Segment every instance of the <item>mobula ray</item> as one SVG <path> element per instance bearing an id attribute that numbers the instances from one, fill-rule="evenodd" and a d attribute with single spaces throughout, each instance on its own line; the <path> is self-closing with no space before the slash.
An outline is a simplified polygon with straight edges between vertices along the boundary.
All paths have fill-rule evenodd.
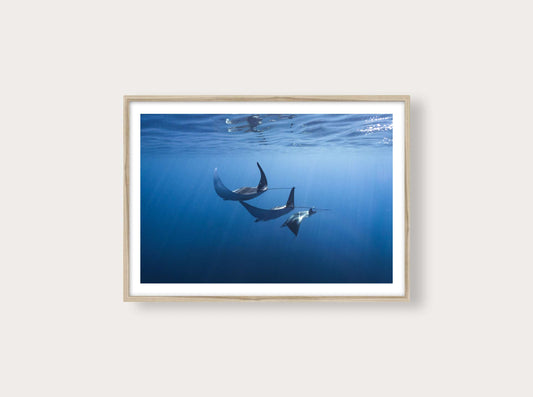
<path id="1" fill-rule="evenodd" d="M 259 169 L 261 176 L 259 183 L 256 187 L 243 187 L 236 189 L 232 191 L 227 188 L 222 182 L 218 174 L 217 168 L 215 168 L 214 173 L 214 187 L 217 194 L 218 195 L 225 200 L 239 201 L 243 201 L 252 199 L 259 196 L 268 190 L 268 185 L 266 176 L 258 162 L 257 161 L 257 165 Z"/>
<path id="2" fill-rule="evenodd" d="M 296 237 L 298 234 L 301 222 L 305 219 L 316 213 L 317 211 L 312 208 L 308 209 L 310 210 L 304 211 L 300 211 L 292 215 L 285 221 L 281 227 L 283 227 L 287 226 L 294 234 Z"/>
<path id="3" fill-rule="evenodd" d="M 272 220 L 289 213 L 294 210 L 294 192 L 295 188 L 293 187 L 290 192 L 289 197 L 285 205 L 277 207 L 270 209 L 263 209 L 253 206 L 241 201 L 240 203 L 244 206 L 249 213 L 256 218 L 255 222 Z"/>

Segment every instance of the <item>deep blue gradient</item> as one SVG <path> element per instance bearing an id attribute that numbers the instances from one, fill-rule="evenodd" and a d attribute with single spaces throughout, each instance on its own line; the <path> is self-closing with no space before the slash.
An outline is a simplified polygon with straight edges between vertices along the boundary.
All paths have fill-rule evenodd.
<path id="1" fill-rule="evenodd" d="M 392 115 L 200 115 L 141 115 L 141 283 L 392 283 Z M 268 179 L 269 187 L 295 187 L 295 206 L 326 208 L 304 221 L 296 238 L 287 227 L 280 227 L 291 214 L 266 222 L 257 222 L 237 201 L 224 201 L 214 192 L 213 171 L 216 166 L 223 183 L 232 190 L 242 186 L 256 186 L 260 176 L 256 161 L 261 165 Z M 269 208 L 285 204 L 290 190 L 271 190 L 247 203 L 260 208 Z"/>

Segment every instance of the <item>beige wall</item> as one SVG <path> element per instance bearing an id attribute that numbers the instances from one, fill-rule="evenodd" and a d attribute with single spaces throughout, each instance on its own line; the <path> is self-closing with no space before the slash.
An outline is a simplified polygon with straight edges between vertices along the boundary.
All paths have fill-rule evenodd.
<path id="1" fill-rule="evenodd" d="M 532 210 L 533 78 L 531 9 L 527 2 L 406 1 L 228 2 L 98 1 L 81 4 L 54 1 L 4 4 L 0 13 L 1 167 L 1 265 L 0 390 L 1 395 L 254 396 L 370 396 L 531 395 L 532 314 Z M 122 296 L 122 94 L 410 94 L 412 98 L 412 303 L 216 304 L 124 304 Z"/>

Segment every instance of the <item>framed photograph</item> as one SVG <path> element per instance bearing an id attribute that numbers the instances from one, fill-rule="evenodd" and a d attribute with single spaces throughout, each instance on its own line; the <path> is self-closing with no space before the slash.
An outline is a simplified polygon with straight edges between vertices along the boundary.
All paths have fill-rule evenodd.
<path id="1" fill-rule="evenodd" d="M 320 300 L 403 301 L 409 300 L 409 96 L 124 96 L 124 301 Z"/>

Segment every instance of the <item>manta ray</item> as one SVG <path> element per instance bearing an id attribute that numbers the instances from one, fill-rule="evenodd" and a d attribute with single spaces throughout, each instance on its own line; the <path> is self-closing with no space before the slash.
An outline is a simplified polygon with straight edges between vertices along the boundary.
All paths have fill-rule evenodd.
<path id="1" fill-rule="evenodd" d="M 285 221 L 281 227 L 283 227 L 287 226 L 294 234 L 296 237 L 298 234 L 301 222 L 305 219 L 316 213 L 317 211 L 312 208 L 308 209 L 310 210 L 304 211 L 300 211 L 292 215 Z"/>
<path id="2" fill-rule="evenodd" d="M 242 187 L 232 191 L 227 188 L 222 182 L 218 174 L 217 168 L 215 168 L 213 182 L 214 180 L 214 187 L 217 194 L 219 196 L 225 200 L 239 201 L 243 201 L 252 199 L 262 194 L 268 190 L 268 185 L 266 176 L 258 162 L 257 161 L 257 165 L 259 169 L 261 176 L 259 183 L 256 187 Z"/>
<path id="3" fill-rule="evenodd" d="M 253 206 L 241 201 L 240 203 L 244 206 L 249 213 L 256 218 L 255 222 L 272 220 L 289 213 L 294 210 L 294 192 L 295 188 L 293 186 L 289 195 L 288 200 L 284 206 L 275 207 L 271 209 L 263 209 Z"/>

